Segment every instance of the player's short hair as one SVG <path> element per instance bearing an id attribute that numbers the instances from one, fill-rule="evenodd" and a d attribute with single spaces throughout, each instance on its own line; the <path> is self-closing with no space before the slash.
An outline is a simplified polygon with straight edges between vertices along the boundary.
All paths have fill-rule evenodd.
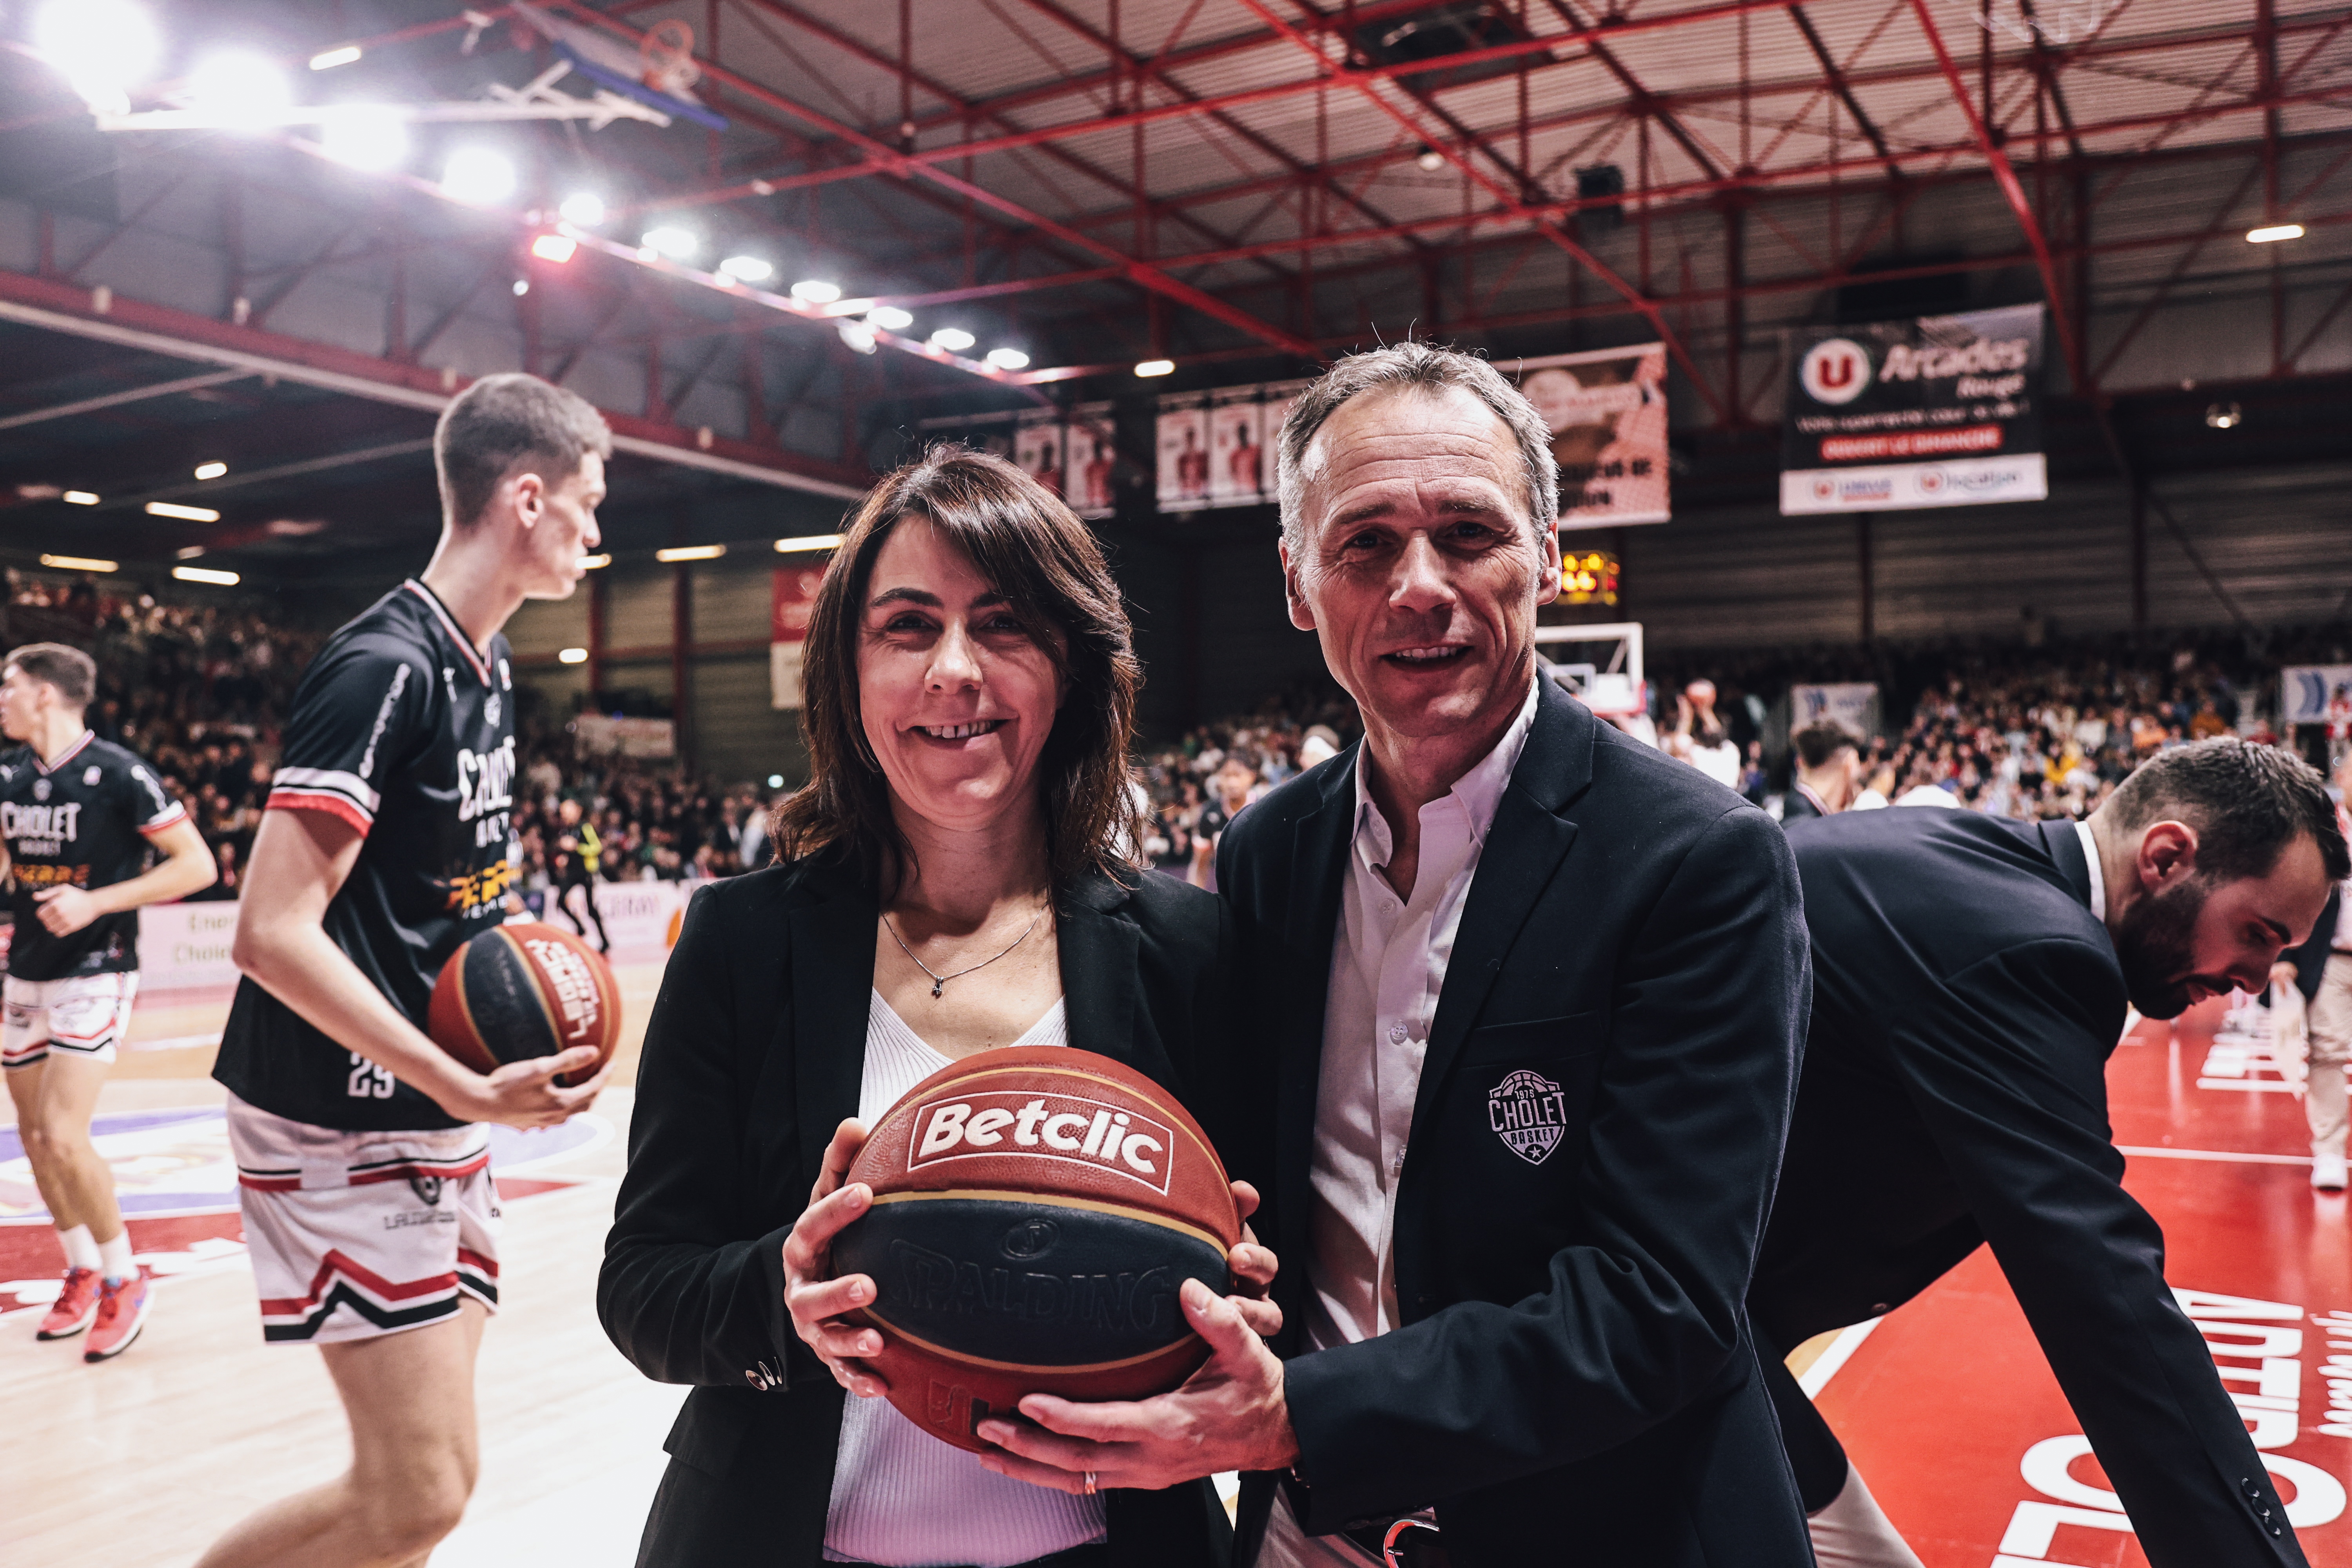
<path id="1" fill-rule="evenodd" d="M 1829 763 L 1840 750 L 1854 750 L 1859 755 L 1860 742 L 1856 736 L 1837 721 L 1824 719 L 1806 725 L 1792 732 L 1790 739 L 1802 765 L 1809 769 L 1818 769 Z"/>
<path id="2" fill-rule="evenodd" d="M 2306 834 L 2315 839 L 2331 882 L 2352 875 L 2352 856 L 2322 776 L 2303 760 L 2284 749 L 2225 735 L 2159 752 L 2122 782 L 2105 808 L 2125 831 L 2137 831 L 2158 820 L 2178 819 L 2196 829 L 2199 838 L 2196 864 L 2199 874 L 2221 882 L 2266 876 L 2291 844 Z"/>
<path id="3" fill-rule="evenodd" d="M 1537 543 L 1556 526 L 1559 500 L 1558 468 L 1549 426 L 1525 395 L 1483 357 L 1416 340 L 1343 358 L 1297 397 L 1281 427 L 1277 453 L 1277 491 L 1284 543 L 1297 560 L 1305 542 L 1305 490 L 1321 466 L 1308 467 L 1315 437 L 1340 407 L 1360 395 L 1411 390 L 1433 396 L 1457 387 L 1467 391 L 1492 410 L 1508 429 L 1517 450 L 1525 486 L 1524 500 Z"/>
<path id="4" fill-rule="evenodd" d="M 95 693 L 96 664 L 89 655 L 68 645 L 54 643 L 34 643 L 16 648 L 0 660 L 0 675 L 12 667 L 26 677 L 50 685 L 68 706 L 86 708 Z"/>
<path id="5" fill-rule="evenodd" d="M 455 529 L 470 529 L 478 523 L 500 484 L 516 471 L 536 465 L 548 470 L 542 476 L 551 486 L 574 474 L 588 452 L 609 458 L 614 441 L 608 425 L 595 408 L 577 395 L 524 373 L 507 373 L 482 377 L 446 406 L 436 426 L 434 451 L 446 521 Z"/>

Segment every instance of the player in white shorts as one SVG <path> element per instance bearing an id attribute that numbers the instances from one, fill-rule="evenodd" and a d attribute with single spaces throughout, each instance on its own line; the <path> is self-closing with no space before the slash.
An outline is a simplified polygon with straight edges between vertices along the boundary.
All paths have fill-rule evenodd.
<path id="1" fill-rule="evenodd" d="M 18 745 L 0 754 L 0 873 L 9 877 L 15 921 L 0 996 L 0 1053 L 26 1154 L 65 1256 L 58 1294 L 36 1332 L 44 1342 L 81 1335 L 84 1361 L 100 1363 L 126 1350 L 145 1327 L 151 1300 L 116 1200 L 111 1171 L 90 1140 L 90 1116 L 130 1018 L 138 979 L 138 908 L 194 893 L 216 879 L 215 861 L 185 810 L 139 757 L 90 733 L 83 719 L 95 688 L 95 664 L 86 653 L 62 644 L 28 644 L 0 659 L 0 729 Z M 151 847 L 161 860 L 147 869 Z"/>
<path id="2" fill-rule="evenodd" d="M 477 1074 L 436 1047 L 422 1030 L 437 972 L 461 944 L 501 921 L 513 872 L 510 817 L 516 763 L 510 653 L 499 629 L 524 599 L 567 597 L 593 547 L 609 430 L 578 396 L 523 374 L 484 377 L 447 406 L 435 436 L 444 527 L 431 564 L 336 633 L 301 678 L 249 865 L 233 952 L 242 979 L 213 1075 L 229 1089 L 228 1126 L 267 1341 L 319 1345 L 352 1426 L 352 1466 L 341 1478 L 263 1507 L 215 1542 L 199 1568 L 422 1563 L 461 1515 L 476 1476 L 473 1363 L 497 1293 L 496 1204 L 485 1122 L 550 1126 L 589 1106 L 604 1079 L 560 1089 L 557 1076 L 593 1065 L 590 1047 Z"/>

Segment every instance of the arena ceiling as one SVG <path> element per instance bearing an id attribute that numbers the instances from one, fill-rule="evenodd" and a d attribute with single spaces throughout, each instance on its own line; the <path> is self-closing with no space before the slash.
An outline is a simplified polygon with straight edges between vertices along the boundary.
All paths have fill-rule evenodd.
<path id="1" fill-rule="evenodd" d="M 1412 331 L 1513 354 L 1661 338 L 1674 350 L 1676 424 L 1697 443 L 1762 431 L 1777 415 L 1781 326 L 2043 299 L 2089 442 L 2132 464 L 2114 402 L 2193 381 L 2286 404 L 2352 369 L 2352 5 L 2286 0 L 625 0 L 458 9 L 443 1 L 28 0 L 0 18 L 0 477 L 13 533 L 69 526 L 132 559 L 192 547 L 300 557 L 412 536 L 430 499 L 415 485 L 432 409 L 467 376 L 520 367 L 564 381 L 609 411 L 623 443 L 614 512 L 646 544 L 692 528 L 821 526 L 924 415 L 1299 374 L 1351 348 Z M 550 69 L 690 32 L 700 118 L 420 122 L 368 170 L 332 155 L 325 125 L 264 123 L 218 93 L 222 52 L 244 51 L 256 98 L 283 91 L 292 107 L 588 100 L 589 71 Z M 89 81 L 42 28 L 50 7 L 103 5 L 152 23 L 158 50 L 143 73 L 101 47 L 142 126 L 99 130 Z M 510 191 L 465 191 L 451 161 L 488 153 L 513 175 Z M 144 509 L 218 495 L 223 523 L 189 525 Z M 207 459 L 229 462 L 225 489 L 185 477 Z M 603 205 L 597 222 L 558 216 L 580 194 Z M 2285 223 L 2299 238 L 2252 245 L 2249 230 Z"/>

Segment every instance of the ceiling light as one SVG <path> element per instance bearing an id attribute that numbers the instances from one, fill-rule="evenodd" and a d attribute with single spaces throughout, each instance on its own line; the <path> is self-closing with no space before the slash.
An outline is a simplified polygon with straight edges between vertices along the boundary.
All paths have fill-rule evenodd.
<path id="1" fill-rule="evenodd" d="M 580 556 L 577 564 L 581 571 L 591 571 L 609 566 L 613 558 L 608 552 Z"/>
<path id="2" fill-rule="evenodd" d="M 977 339 L 970 332 L 958 327 L 940 327 L 930 334 L 929 342 L 933 346 L 952 353 L 961 353 L 973 346 Z"/>
<path id="3" fill-rule="evenodd" d="M 666 564 L 719 558 L 726 553 L 726 546 L 722 544 L 665 548 L 656 552 L 656 560 Z"/>
<path id="4" fill-rule="evenodd" d="M 129 89 L 144 81 L 153 68 L 160 52 L 160 37 L 145 9 L 126 0 L 50 0 L 38 15 L 33 32 L 34 47 L 93 111 L 126 113 L 130 110 Z"/>
<path id="5" fill-rule="evenodd" d="M 119 563 L 110 560 L 56 554 L 43 553 L 38 558 L 41 565 L 57 569 L 109 574 L 119 571 Z"/>
<path id="6" fill-rule="evenodd" d="M 602 225 L 606 216 L 605 205 L 601 196 L 593 192 L 579 192 L 566 197 L 558 210 L 564 220 L 583 227 L 593 227 Z"/>
<path id="7" fill-rule="evenodd" d="M 240 51 L 215 54 L 200 61 L 188 78 L 187 91 L 192 106 L 217 115 L 232 125 L 252 127 L 265 123 L 295 100 L 293 91 L 285 76 L 273 62 L 256 55 Z"/>
<path id="8" fill-rule="evenodd" d="M 452 153 L 446 165 L 440 187 L 449 198 L 469 205 L 490 205 L 505 200 L 516 187 L 516 173 L 509 160 L 488 148 L 468 147 Z"/>
<path id="9" fill-rule="evenodd" d="M 749 283 L 759 283 L 773 276 L 773 267 L 764 259 L 746 255 L 739 255 L 724 258 L 719 265 L 719 271 L 731 278 Z"/>
<path id="10" fill-rule="evenodd" d="M 550 233 L 537 236 L 530 247 L 531 254 L 538 258 L 558 264 L 568 263 L 576 252 L 577 243 L 569 237 Z"/>
<path id="11" fill-rule="evenodd" d="M 698 250 L 699 242 L 694 235 L 683 229 L 670 226 L 661 226 L 647 231 L 641 237 L 641 244 L 646 249 L 673 259 L 684 259 L 691 257 Z"/>
<path id="12" fill-rule="evenodd" d="M 206 552 L 206 547 L 199 543 L 180 548 L 174 553 L 176 560 L 186 561 L 200 558 Z"/>
<path id="13" fill-rule="evenodd" d="M 842 297 L 842 291 L 838 284 L 820 279 L 804 279 L 792 285 L 791 292 L 793 298 L 806 303 L 822 305 L 835 302 Z"/>
<path id="14" fill-rule="evenodd" d="M 194 469 L 194 477 L 199 480 L 207 480 L 222 477 L 229 471 L 226 462 L 215 460 L 200 464 Z"/>
<path id="15" fill-rule="evenodd" d="M 308 67 L 314 71 L 324 71 L 358 61 L 362 56 L 362 48 L 356 45 L 348 45 L 322 52 L 310 58 Z"/>
<path id="16" fill-rule="evenodd" d="M 2305 231 L 2301 224 L 2288 223 L 2257 227 L 2247 232 L 2246 238 L 2249 243 L 2260 244 L 2272 243 L 2303 237 Z"/>
<path id="17" fill-rule="evenodd" d="M 817 552 L 837 549 L 845 537 L 838 533 L 778 539 L 773 545 L 777 553 Z"/>
<path id="18" fill-rule="evenodd" d="M 1445 165 L 1446 160 L 1444 154 L 1434 148 L 1424 144 L 1414 160 L 1418 168 L 1426 173 L 1436 173 Z"/>
<path id="19" fill-rule="evenodd" d="M 565 665 L 576 665 L 585 663 L 590 656 L 586 647 L 573 647 L 561 649 L 557 655 L 559 662 Z"/>
<path id="20" fill-rule="evenodd" d="M 986 363 L 998 370 L 1011 372 L 1024 369 L 1030 363 L 1030 356 L 1024 352 L 1012 347 L 1000 347 L 990 350 L 984 358 Z"/>
<path id="21" fill-rule="evenodd" d="M 859 354 L 872 354 L 877 351 L 878 342 L 874 329 L 862 321 L 845 318 L 835 322 L 837 333 L 843 342 Z"/>
<path id="22" fill-rule="evenodd" d="M 379 105 L 340 106 L 320 122 L 320 148 L 330 159 L 365 172 L 382 172 L 398 165 L 406 156 L 410 140 L 407 127 L 396 110 Z"/>
<path id="23" fill-rule="evenodd" d="M 2210 427 L 2219 430 L 2232 429 L 2243 421 L 2242 408 L 2235 402 L 2211 404 L 2205 412 L 2204 420 Z"/>
<path id="24" fill-rule="evenodd" d="M 63 492 L 61 498 L 67 503 L 80 506 L 95 506 L 100 503 L 101 498 L 98 493 L 77 489 L 68 489 Z"/>
<path id="25" fill-rule="evenodd" d="M 172 577 L 180 581 L 223 586 L 236 586 L 241 582 L 240 574 L 232 571 L 210 569 L 178 564 L 172 569 Z"/>
<path id="26" fill-rule="evenodd" d="M 1163 376 L 1172 374 L 1176 366 L 1171 359 L 1159 358 L 1139 363 L 1133 369 L 1136 376 L 1147 378 Z"/>
<path id="27" fill-rule="evenodd" d="M 890 332 L 903 331 L 913 324 L 914 318 L 911 312 L 898 307 L 890 305 L 877 305 L 866 313 L 866 321 L 873 326 Z"/>
<path id="28" fill-rule="evenodd" d="M 527 279 L 516 279 L 511 285 L 511 290 L 514 296 L 519 298 L 528 295 L 531 286 Z"/>
<path id="29" fill-rule="evenodd" d="M 782 787 L 784 782 L 782 774 L 772 773 L 767 777 L 767 786 L 772 789 Z"/>
<path id="30" fill-rule="evenodd" d="M 222 515 L 215 510 L 162 501 L 150 501 L 144 504 L 144 511 L 151 515 L 200 522 L 217 522 Z"/>

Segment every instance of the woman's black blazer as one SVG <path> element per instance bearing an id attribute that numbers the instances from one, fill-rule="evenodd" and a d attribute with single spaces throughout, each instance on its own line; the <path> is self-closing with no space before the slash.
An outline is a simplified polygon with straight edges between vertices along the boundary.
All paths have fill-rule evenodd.
<path id="1" fill-rule="evenodd" d="M 808 1199 L 834 1128 L 858 1110 L 878 904 L 874 888 L 838 858 L 821 857 L 711 884 L 692 898 L 646 1031 L 631 1130 L 628 1164 L 598 1281 L 598 1313 L 614 1345 L 651 1379 L 695 1385 L 664 1446 L 673 1458 L 646 1526 L 640 1565 L 814 1565 L 821 1561 L 844 1392 L 794 1333 L 784 1308 L 781 1247 Z M 1215 898 L 1164 876 L 1136 871 L 1132 887 L 1091 875 L 1056 896 L 1060 962 L 1070 1043 L 1118 1059 L 1152 1078 L 1200 1114 L 1229 1078 L 1216 1056 L 1236 1034 L 1223 1026 L 1230 928 Z M 1110 1555 L 1118 1567 L 1203 1568 L 1224 1562 L 1230 1541 L 1225 1514 L 1206 1480 L 1160 1492 L 1108 1493 Z"/>

